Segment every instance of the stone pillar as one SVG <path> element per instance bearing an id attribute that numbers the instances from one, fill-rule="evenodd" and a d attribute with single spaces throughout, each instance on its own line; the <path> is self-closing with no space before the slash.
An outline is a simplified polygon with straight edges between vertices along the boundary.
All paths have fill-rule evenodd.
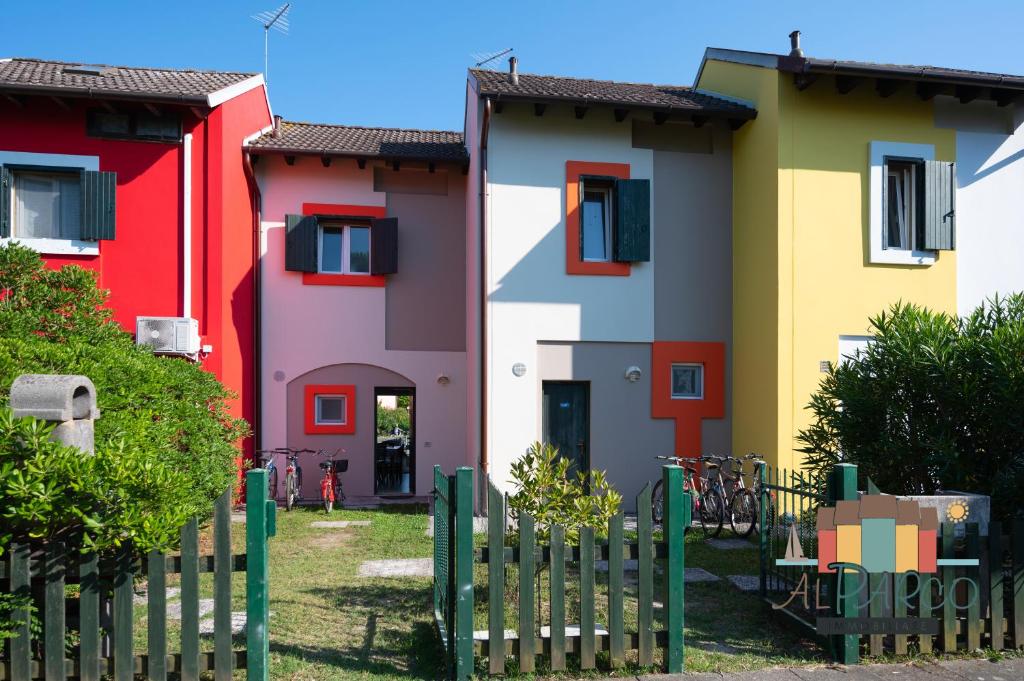
<path id="1" fill-rule="evenodd" d="M 30 416 L 56 424 L 51 439 L 70 446 L 74 446 L 90 454 L 94 453 L 94 421 L 100 416 L 96 401 L 96 389 L 89 378 L 79 375 L 22 374 L 11 385 L 9 405 L 15 418 Z"/>

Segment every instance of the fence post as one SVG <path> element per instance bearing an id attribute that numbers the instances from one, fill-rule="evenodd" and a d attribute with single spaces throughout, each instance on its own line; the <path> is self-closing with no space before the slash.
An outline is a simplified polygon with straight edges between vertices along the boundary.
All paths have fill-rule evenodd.
<path id="1" fill-rule="evenodd" d="M 756 462 L 757 475 L 759 479 L 760 497 L 759 501 L 759 524 L 758 528 L 759 550 L 759 592 L 762 599 L 767 598 L 767 562 L 770 556 L 768 546 L 770 539 L 768 535 L 768 519 L 770 500 L 770 491 L 767 487 L 768 482 L 766 461 Z"/>
<path id="2" fill-rule="evenodd" d="M 844 573 L 837 574 L 834 578 L 835 607 L 837 616 L 848 618 L 858 617 L 859 611 L 858 596 L 856 592 L 858 574 Z M 837 501 L 857 501 L 857 466 L 852 464 L 838 464 L 832 471 L 829 489 L 829 500 L 834 506 Z M 859 660 L 859 635 L 836 635 L 829 638 L 834 658 L 842 664 L 857 664 Z"/>
<path id="3" fill-rule="evenodd" d="M 253 469 L 246 472 L 246 538 L 247 572 L 246 594 L 247 598 L 247 678 L 253 681 L 268 681 L 269 635 L 269 595 L 268 538 L 275 523 L 274 516 L 276 509 L 272 502 L 267 503 L 268 473 L 265 469 Z"/>
<path id="4" fill-rule="evenodd" d="M 690 522 L 689 495 L 683 491 L 683 469 L 676 465 L 667 465 L 662 467 L 662 480 L 665 502 L 663 534 L 667 547 L 664 602 L 667 642 L 664 652 L 664 665 L 666 673 L 682 673 L 684 668 L 684 531 Z M 684 504 L 684 494 L 688 498 Z"/>
<path id="5" fill-rule="evenodd" d="M 459 467 L 455 474 L 455 505 L 456 510 L 455 529 L 455 574 L 456 608 L 454 631 L 448 634 L 455 637 L 456 678 L 462 680 L 471 679 L 473 675 L 473 482 L 474 469 L 467 467 Z"/>

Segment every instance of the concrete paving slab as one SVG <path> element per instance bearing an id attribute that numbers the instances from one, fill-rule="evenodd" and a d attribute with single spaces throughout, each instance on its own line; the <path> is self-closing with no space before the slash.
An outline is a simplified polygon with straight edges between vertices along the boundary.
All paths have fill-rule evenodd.
<path id="1" fill-rule="evenodd" d="M 487 530 L 487 517 L 473 517 L 473 534 L 486 534 Z M 428 528 L 427 526 L 426 536 L 433 537 L 434 535 L 434 518 L 431 514 L 428 518 Z"/>
<path id="2" fill-rule="evenodd" d="M 245 631 L 247 620 L 247 615 L 245 611 L 231 613 L 231 630 L 233 634 L 238 634 Z M 200 621 L 199 626 L 199 630 L 201 634 L 214 634 L 214 619 L 211 617 Z"/>
<path id="3" fill-rule="evenodd" d="M 686 583 L 713 582 L 720 581 L 719 577 L 701 568 L 685 568 L 684 581 Z"/>
<path id="4" fill-rule="evenodd" d="M 358 569 L 358 576 L 365 577 L 433 577 L 433 558 L 417 558 L 415 559 L 391 559 L 368 561 L 362 563 Z"/>
<path id="5" fill-rule="evenodd" d="M 231 513 L 231 523 L 240 523 L 244 524 L 246 521 L 246 515 L 243 511 L 242 513 Z"/>
<path id="6" fill-rule="evenodd" d="M 959 679 L 967 681 L 1020 681 L 1024 676 L 1024 660 L 1007 658 L 999 661 L 990 661 L 986 659 L 971 659 L 942 661 L 935 665 Z"/>
<path id="7" fill-rule="evenodd" d="M 760 578 L 756 575 L 730 575 L 726 578 L 731 584 L 741 591 L 747 593 L 751 593 L 758 592 L 760 588 Z"/>
<path id="8" fill-rule="evenodd" d="M 883 679 L 887 681 L 962 681 L 956 674 L 944 669 L 936 664 L 925 661 L 920 661 L 910 664 L 859 664 L 858 669 L 870 674 L 876 679 Z"/>
<path id="9" fill-rule="evenodd" d="M 198 605 L 199 617 L 202 618 L 213 611 L 214 603 L 214 599 L 200 599 Z M 167 615 L 169 619 L 180 620 L 182 616 L 181 610 L 183 605 L 179 602 L 176 602 L 167 604 Z"/>
<path id="10" fill-rule="evenodd" d="M 489 630 L 475 630 L 473 633 L 473 637 L 475 641 L 482 641 L 489 640 Z M 512 629 L 505 629 L 503 635 L 504 639 L 514 639 L 518 638 L 517 632 Z"/>
<path id="11" fill-rule="evenodd" d="M 567 637 L 579 636 L 581 632 L 581 628 L 579 624 L 566 624 L 565 631 Z M 595 635 L 608 635 L 608 631 L 604 624 L 599 623 L 595 623 Z M 540 632 L 541 638 L 550 638 L 550 626 L 542 626 Z"/>
<path id="12" fill-rule="evenodd" d="M 865 671 L 863 667 L 857 666 L 829 665 L 831 666 L 818 666 L 802 668 L 791 668 L 792 673 L 803 681 L 860 681 L 864 679 L 871 681 L 876 681 L 874 676 Z"/>
<path id="13" fill-rule="evenodd" d="M 752 550 L 757 548 L 757 546 L 745 539 L 737 538 L 712 538 L 706 540 L 706 544 L 711 547 L 721 550 L 739 550 L 748 549 Z"/>
<path id="14" fill-rule="evenodd" d="M 367 527 L 371 525 L 371 520 L 340 520 L 338 521 L 315 521 L 310 524 L 310 527 L 327 528 Z"/>

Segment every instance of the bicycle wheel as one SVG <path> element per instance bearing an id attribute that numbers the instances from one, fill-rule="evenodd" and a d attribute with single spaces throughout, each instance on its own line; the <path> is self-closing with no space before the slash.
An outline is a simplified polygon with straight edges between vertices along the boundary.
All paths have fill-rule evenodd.
<path id="1" fill-rule="evenodd" d="M 651 496 L 652 514 L 652 519 L 654 523 L 661 524 L 664 514 L 664 497 L 662 480 L 658 480 L 654 485 Z"/>
<path id="2" fill-rule="evenodd" d="M 702 530 L 705 538 L 712 538 L 716 537 L 720 534 L 722 527 L 725 513 L 723 501 L 719 494 L 712 492 L 705 492 L 701 497 L 700 510 L 699 514 Z"/>
<path id="3" fill-rule="evenodd" d="M 294 473 L 289 473 L 286 477 L 285 494 L 286 510 L 291 511 L 294 506 L 296 498 L 296 478 Z"/>
<path id="4" fill-rule="evenodd" d="M 326 513 L 331 513 L 333 509 L 334 501 L 333 495 L 330 491 L 326 490 L 322 492 L 322 502 Z"/>
<path id="5" fill-rule="evenodd" d="M 754 528 L 757 511 L 757 505 L 753 492 L 748 489 L 739 489 L 734 493 L 731 504 L 729 517 L 731 528 L 737 536 L 745 538 L 751 534 Z"/>
<path id="6" fill-rule="evenodd" d="M 278 473 L 276 467 L 268 470 L 268 500 L 276 500 L 276 491 L 278 480 Z"/>

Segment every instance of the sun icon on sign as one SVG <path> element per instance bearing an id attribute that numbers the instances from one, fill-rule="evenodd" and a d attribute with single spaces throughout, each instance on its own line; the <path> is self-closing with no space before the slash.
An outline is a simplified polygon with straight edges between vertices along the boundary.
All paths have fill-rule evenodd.
<path id="1" fill-rule="evenodd" d="M 969 507 L 966 501 L 958 500 L 949 504 L 946 510 L 946 516 L 949 521 L 953 523 L 962 523 L 969 517 Z"/>

